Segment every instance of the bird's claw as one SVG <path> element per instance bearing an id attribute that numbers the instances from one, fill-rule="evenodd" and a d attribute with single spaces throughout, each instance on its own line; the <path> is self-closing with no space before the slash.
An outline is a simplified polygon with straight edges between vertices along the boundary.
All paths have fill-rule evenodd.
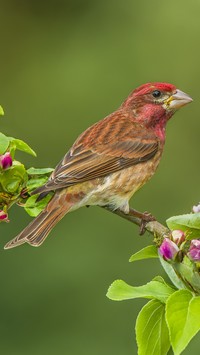
<path id="1" fill-rule="evenodd" d="M 155 221 L 156 219 L 152 214 L 146 211 L 142 214 L 141 218 L 141 222 L 139 232 L 140 235 L 143 235 L 145 233 L 146 229 L 147 222 L 148 223 L 152 221 Z"/>

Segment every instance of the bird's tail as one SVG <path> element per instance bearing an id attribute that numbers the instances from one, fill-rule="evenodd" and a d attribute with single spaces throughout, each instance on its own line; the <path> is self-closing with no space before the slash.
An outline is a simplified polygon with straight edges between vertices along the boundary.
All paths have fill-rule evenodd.
<path id="1" fill-rule="evenodd" d="M 40 246 L 44 241 L 52 229 L 61 219 L 68 211 L 68 209 L 63 209 L 56 206 L 53 208 L 49 210 L 47 205 L 44 211 L 41 212 L 23 231 L 5 245 L 4 249 L 9 249 L 15 247 L 16 247 L 22 244 L 27 243 L 33 246 Z"/>

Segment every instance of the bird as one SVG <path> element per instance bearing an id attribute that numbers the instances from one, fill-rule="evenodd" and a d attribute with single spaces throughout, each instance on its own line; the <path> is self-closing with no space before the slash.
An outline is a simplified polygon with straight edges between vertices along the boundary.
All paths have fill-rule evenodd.
<path id="1" fill-rule="evenodd" d="M 33 246 L 40 246 L 53 228 L 66 214 L 84 206 L 109 206 L 113 211 L 118 209 L 127 214 L 129 213 L 129 200 L 154 174 L 160 161 L 165 143 L 166 129 L 167 122 L 179 108 L 193 101 L 191 97 L 171 84 L 163 82 L 151 82 L 142 85 L 133 90 L 117 110 L 88 128 L 78 138 L 56 167 L 45 184 L 32 192 L 32 194 L 38 194 L 38 201 L 52 191 L 53 196 L 44 209 L 23 231 L 5 245 L 5 250 L 27 243 Z"/>

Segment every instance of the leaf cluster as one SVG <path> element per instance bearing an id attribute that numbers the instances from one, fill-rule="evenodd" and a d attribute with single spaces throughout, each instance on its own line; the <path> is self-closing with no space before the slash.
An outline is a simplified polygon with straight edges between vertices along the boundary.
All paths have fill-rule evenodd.
<path id="1" fill-rule="evenodd" d="M 132 255 L 129 261 L 134 262 L 140 260 L 151 258 L 159 258 L 163 267 L 174 284 L 172 285 L 167 284 L 162 277 L 158 276 L 151 281 L 144 285 L 136 287 L 131 286 L 122 280 L 117 280 L 112 283 L 107 292 L 107 297 L 112 300 L 119 301 L 138 298 L 145 298 L 150 300 L 141 310 L 138 315 L 135 328 L 139 355 L 163 355 L 167 354 L 171 346 L 175 355 L 179 355 L 187 346 L 190 341 L 200 329 L 200 296 L 187 287 L 187 283 L 183 282 L 179 273 L 176 273 L 176 269 L 162 258 L 159 254 L 156 246 L 151 245 Z M 198 277 L 198 286 L 200 281 Z M 190 277 L 194 277 L 193 273 Z"/>
<path id="2" fill-rule="evenodd" d="M 8 168 L 4 169 L 0 167 L 0 209 L 7 213 L 7 212 L 12 205 L 17 204 L 25 209 L 28 214 L 32 216 L 37 216 L 46 205 L 51 198 L 51 194 L 49 194 L 42 200 L 37 202 L 37 195 L 31 196 L 31 192 L 45 183 L 48 179 L 50 174 L 53 170 L 52 168 L 33 168 L 26 169 L 23 163 L 19 162 L 15 157 L 17 150 L 21 151 L 36 157 L 36 153 L 27 143 L 20 139 L 6 136 L 6 135 L 0 132 L 0 156 L 2 157 L 4 154 L 9 152 L 12 160 L 12 165 Z M 0 105 L 0 115 L 4 114 L 2 107 Z"/>

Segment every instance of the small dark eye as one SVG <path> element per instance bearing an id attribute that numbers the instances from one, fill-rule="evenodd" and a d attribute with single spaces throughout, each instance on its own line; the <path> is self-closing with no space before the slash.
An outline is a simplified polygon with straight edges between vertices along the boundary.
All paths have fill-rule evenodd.
<path id="1" fill-rule="evenodd" d="M 161 91 L 157 90 L 154 90 L 152 94 L 154 98 L 159 98 L 161 95 Z"/>

